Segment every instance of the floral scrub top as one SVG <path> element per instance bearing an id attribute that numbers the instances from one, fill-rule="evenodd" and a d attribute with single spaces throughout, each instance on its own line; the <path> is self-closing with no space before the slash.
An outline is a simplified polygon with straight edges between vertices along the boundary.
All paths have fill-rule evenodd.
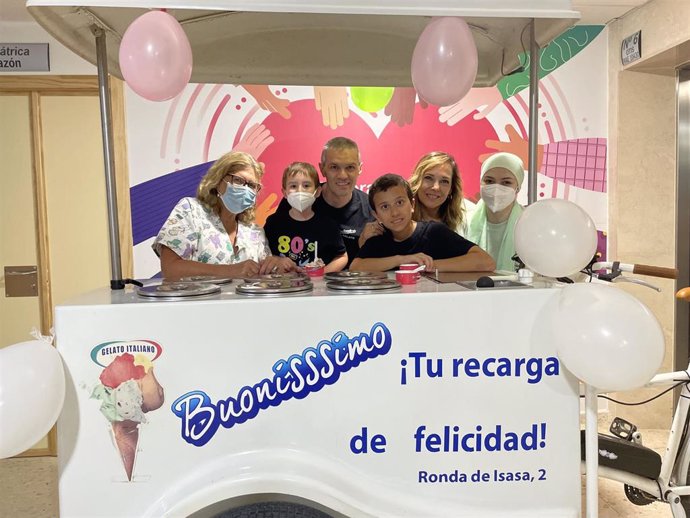
<path id="1" fill-rule="evenodd" d="M 260 261 L 271 254 L 263 229 L 255 224 L 248 225 L 238 221 L 236 243 L 237 253 L 234 253 L 231 241 L 218 215 L 195 198 L 187 197 L 179 201 L 162 227 L 152 245 L 156 254 L 160 256 L 161 245 L 168 247 L 183 259 L 212 264 L 233 264 L 248 260 Z"/>

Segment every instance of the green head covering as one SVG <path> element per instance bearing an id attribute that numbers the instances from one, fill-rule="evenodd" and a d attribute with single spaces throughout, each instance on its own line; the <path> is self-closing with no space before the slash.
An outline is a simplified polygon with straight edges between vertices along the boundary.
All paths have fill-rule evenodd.
<path id="1" fill-rule="evenodd" d="M 517 178 L 518 188 L 521 186 L 524 179 L 524 165 L 521 159 L 517 156 L 511 153 L 501 152 L 492 155 L 483 162 L 481 169 L 481 178 L 483 178 L 486 172 L 494 168 L 503 168 L 508 170 Z"/>
<path id="2" fill-rule="evenodd" d="M 514 204 L 506 224 L 505 230 L 498 253 L 494 252 L 498 270 L 504 270 L 515 271 L 515 264 L 511 258 L 515 254 L 514 237 L 514 227 L 524 209 L 517 203 Z M 524 179 L 524 166 L 520 158 L 513 154 L 504 152 L 494 154 L 482 163 L 481 178 L 490 170 L 496 168 L 503 168 L 509 171 L 515 176 L 519 189 Z M 488 230 L 487 209 L 483 200 L 479 200 L 475 211 L 469 221 L 468 226 L 467 238 L 485 250 L 488 250 Z"/>

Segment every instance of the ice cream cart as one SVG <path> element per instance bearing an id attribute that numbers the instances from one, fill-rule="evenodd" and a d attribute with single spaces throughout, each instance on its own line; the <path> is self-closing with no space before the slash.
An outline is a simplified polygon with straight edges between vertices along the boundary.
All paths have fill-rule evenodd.
<path id="1" fill-rule="evenodd" d="M 416 286 L 342 290 L 321 279 L 301 289 L 263 293 L 242 293 L 236 283 L 200 285 L 195 293 L 153 295 L 131 288 L 96 291 L 55 309 L 56 336 L 69 378 L 65 409 L 58 423 L 61 516 L 211 516 L 251 502 L 290 501 L 334 516 L 407 517 L 436 516 L 531 516 L 578 517 L 580 513 L 579 393 L 577 383 L 560 365 L 545 325 L 539 325 L 557 289 L 547 284 L 507 289 L 478 290 L 424 278 Z M 518 67 L 526 27 L 531 27 L 535 45 L 546 44 L 577 18 L 568 1 L 497 2 L 370 2 L 366 5 L 349 2 L 205 2 L 188 11 L 185 4 L 90 2 L 78 6 L 66 1 L 30 0 L 28 9 L 49 32 L 86 59 L 107 63 L 111 72 L 118 75 L 117 46 L 124 29 L 144 8 L 165 8 L 184 22 L 196 59 L 192 81 L 331 84 L 347 83 L 409 85 L 409 57 L 416 38 L 431 16 L 463 16 L 474 29 L 480 64 L 476 86 L 492 84 L 505 73 Z M 288 38 L 295 48 L 318 47 L 324 32 L 334 35 L 334 44 L 306 60 L 286 47 L 279 64 L 249 55 L 230 66 L 219 66 L 240 38 Z M 113 259 L 113 287 L 122 288 L 118 260 Z M 107 44 L 96 47 L 92 34 L 94 24 Z M 366 47 L 369 52 L 355 52 L 346 43 Z"/>
<path id="2" fill-rule="evenodd" d="M 342 291 L 319 279 L 306 292 L 240 295 L 235 284 L 224 284 L 220 292 L 189 296 L 175 302 L 140 296 L 134 290 L 94 292 L 56 309 L 56 335 L 70 377 L 67 400 L 59 425 L 60 504 L 62 516 L 210 516 L 246 502 L 289 499 L 338 516 L 548 516 L 577 517 L 580 508 L 579 395 L 577 382 L 562 369 L 540 319 L 559 290 L 547 287 L 479 291 L 423 278 L 417 285 L 365 292 Z M 108 399 L 106 392 L 125 391 L 121 397 Z"/>

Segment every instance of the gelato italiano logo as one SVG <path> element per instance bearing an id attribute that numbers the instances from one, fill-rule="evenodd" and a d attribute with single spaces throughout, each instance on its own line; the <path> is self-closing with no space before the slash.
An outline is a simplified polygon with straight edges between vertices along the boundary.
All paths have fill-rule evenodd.
<path id="1" fill-rule="evenodd" d="M 156 360 L 162 353 L 162 347 L 158 343 L 148 340 L 139 340 L 137 341 L 115 341 L 102 343 L 93 348 L 90 355 L 93 362 L 104 368 L 120 355 L 126 353 L 133 355 L 140 355 L 145 358 L 147 358 L 152 362 Z"/>
<path id="2" fill-rule="evenodd" d="M 90 355 L 93 362 L 103 369 L 98 378 L 99 382 L 92 388 L 90 397 L 100 402 L 100 410 L 110 425 L 109 430 L 123 464 L 127 480 L 131 481 L 134 473 L 141 425 L 148 421 L 146 414 L 161 407 L 164 402 L 164 391 L 155 376 L 153 362 L 162 354 L 162 347 L 157 343 L 146 339 L 136 341 L 115 341 L 102 343 L 92 349 Z"/>
<path id="3" fill-rule="evenodd" d="M 369 332 L 350 338 L 340 330 L 329 340 L 322 340 L 314 347 L 307 348 L 300 354 L 295 354 L 286 359 L 279 359 L 273 366 L 271 375 L 251 386 L 244 386 L 236 394 L 214 403 L 206 393 L 200 390 L 188 392 L 176 399 L 171 406 L 171 410 L 181 421 L 181 435 L 184 440 L 196 446 L 203 446 L 214 436 L 219 426 L 228 428 L 254 418 L 260 411 L 280 404 L 293 398 L 302 399 L 328 385 L 335 383 L 342 374 L 368 360 L 389 353 L 392 343 L 391 333 L 383 323 L 375 323 Z"/>

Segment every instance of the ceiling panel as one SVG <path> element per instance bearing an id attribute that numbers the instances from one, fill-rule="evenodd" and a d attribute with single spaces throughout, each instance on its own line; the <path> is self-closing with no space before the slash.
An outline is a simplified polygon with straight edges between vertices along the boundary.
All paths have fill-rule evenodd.
<path id="1" fill-rule="evenodd" d="M 582 16 L 580 23 L 589 24 L 604 24 L 613 19 L 621 16 L 628 11 L 647 2 L 649 0 L 573 0 L 573 9 L 581 12 Z M 33 21 L 33 19 L 27 11 L 25 7 L 25 0 L 0 0 L 0 21 Z"/>

